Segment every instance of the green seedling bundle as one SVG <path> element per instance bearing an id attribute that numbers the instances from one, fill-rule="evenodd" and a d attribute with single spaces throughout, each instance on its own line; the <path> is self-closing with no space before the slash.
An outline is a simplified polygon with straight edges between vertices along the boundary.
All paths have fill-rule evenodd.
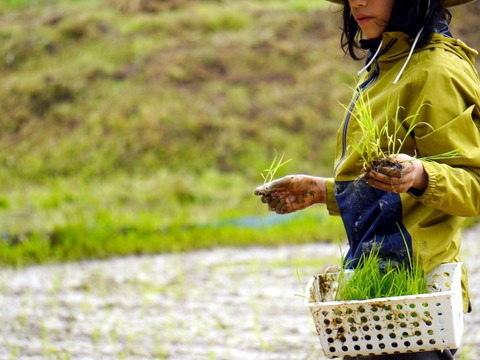
<path id="1" fill-rule="evenodd" d="M 426 126 L 433 130 L 433 128 L 428 122 L 422 121 L 418 121 L 423 107 L 429 104 L 423 103 L 419 106 L 415 113 L 403 119 L 400 118 L 401 111 L 405 109 L 397 102 L 396 108 L 393 118 L 390 118 L 390 101 L 387 101 L 385 108 L 385 122 L 381 126 L 374 122 L 371 105 L 367 94 L 360 92 L 354 109 L 351 114 L 358 123 L 363 140 L 359 143 L 352 140 L 350 146 L 362 157 L 364 172 L 361 177 L 365 177 L 372 171 L 380 172 L 389 175 L 402 175 L 403 167 L 401 163 L 397 160 L 397 156 L 401 153 L 404 145 L 408 137 L 412 135 L 416 127 L 421 125 Z M 436 161 L 444 159 L 449 159 L 457 157 L 460 153 L 460 149 L 455 149 L 444 153 L 418 158 L 419 160 L 428 161 Z M 382 139 L 387 139 L 387 147 L 382 146 Z"/>
<path id="2" fill-rule="evenodd" d="M 278 159 L 278 155 L 275 149 L 275 155 L 269 168 L 263 170 L 261 174 L 263 178 L 264 182 L 264 184 L 271 182 L 275 177 L 275 175 L 279 169 L 291 161 L 291 159 L 284 161 L 283 162 L 284 154 Z"/>
<path id="3" fill-rule="evenodd" d="M 422 294 L 427 293 L 427 287 L 426 276 L 420 265 L 409 256 L 409 262 L 393 262 L 383 259 L 379 255 L 380 246 L 361 257 L 355 270 L 351 278 L 347 281 L 337 291 L 335 297 L 335 301 L 363 300 L 401 296 Z M 340 270 L 339 279 L 339 283 L 341 283 L 345 273 L 345 266 Z"/>

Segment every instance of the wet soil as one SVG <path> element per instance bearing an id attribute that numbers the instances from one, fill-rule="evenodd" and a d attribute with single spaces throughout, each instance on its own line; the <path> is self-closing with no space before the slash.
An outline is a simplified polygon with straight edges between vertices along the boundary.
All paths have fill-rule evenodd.
<path id="1" fill-rule="evenodd" d="M 0 275 L 0 359 L 166 359 L 185 360 L 214 359 L 237 360 L 253 359 L 264 360 L 325 359 L 316 334 L 311 315 L 303 304 L 303 298 L 294 295 L 303 291 L 296 274 L 297 268 L 304 285 L 312 274 L 319 272 L 323 264 L 311 260 L 322 259 L 331 264 L 338 255 L 338 244 L 319 244 L 285 246 L 274 248 L 225 248 L 181 254 L 119 258 L 106 261 L 94 261 L 45 266 L 37 266 L 20 269 L 2 269 Z M 480 263 L 474 259 L 479 256 L 480 248 L 476 241 L 480 232 L 480 226 L 465 232 L 462 254 L 469 272 L 474 312 L 467 316 L 462 350 L 456 355 L 457 359 L 478 359 L 480 352 L 480 288 L 474 285 L 480 281 Z"/>

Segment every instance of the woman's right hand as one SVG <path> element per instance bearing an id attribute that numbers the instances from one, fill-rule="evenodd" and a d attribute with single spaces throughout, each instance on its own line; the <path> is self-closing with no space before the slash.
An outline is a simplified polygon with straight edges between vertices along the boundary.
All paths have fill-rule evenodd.
<path id="1" fill-rule="evenodd" d="M 255 190 L 254 194 L 261 197 L 262 203 L 267 204 L 270 211 L 274 211 L 278 214 L 285 214 L 297 211 L 318 203 L 326 203 L 326 185 L 325 178 L 316 177 L 305 175 L 289 175 L 258 187 Z"/>

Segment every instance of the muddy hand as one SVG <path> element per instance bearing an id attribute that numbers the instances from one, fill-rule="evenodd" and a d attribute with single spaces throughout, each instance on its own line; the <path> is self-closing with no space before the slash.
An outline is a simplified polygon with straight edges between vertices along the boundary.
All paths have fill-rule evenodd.
<path id="1" fill-rule="evenodd" d="M 402 165 L 402 169 L 396 169 L 382 168 L 371 171 L 366 178 L 367 183 L 371 186 L 381 190 L 398 193 L 404 193 L 413 188 L 421 191 L 425 190 L 428 184 L 428 176 L 424 169 L 423 164 L 420 160 L 416 160 L 412 157 L 405 154 L 399 154 L 396 159 Z"/>
<path id="2" fill-rule="evenodd" d="M 273 181 L 264 185 L 260 186 L 255 189 L 255 195 L 260 196 L 262 203 L 267 204 L 270 211 L 274 211 L 278 214 L 286 214 L 300 210 L 317 203 L 325 203 L 325 179 L 306 175 L 290 175 Z"/>

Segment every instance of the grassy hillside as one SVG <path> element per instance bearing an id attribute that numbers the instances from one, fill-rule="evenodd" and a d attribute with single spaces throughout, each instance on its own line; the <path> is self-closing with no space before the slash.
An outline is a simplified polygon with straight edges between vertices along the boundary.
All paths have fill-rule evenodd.
<path id="1" fill-rule="evenodd" d="M 338 16 L 321 0 L 218 1 L 154 0 L 5 0 L 0 5 L 0 183 L 0 264 L 19 264 L 105 256 L 120 254 L 186 250 L 223 244 L 239 245 L 328 240 L 343 237 L 339 219 L 328 218 L 322 209 L 310 209 L 303 215 L 287 217 L 266 216 L 266 210 L 252 194 L 255 186 L 262 182 L 260 171 L 268 166 L 276 150 L 293 160 L 281 171 L 330 175 L 336 130 L 343 112 L 337 101 L 347 101 L 357 64 L 343 57 L 339 47 Z M 466 12 L 461 12 L 462 35 L 475 34 L 475 26 Z"/>

